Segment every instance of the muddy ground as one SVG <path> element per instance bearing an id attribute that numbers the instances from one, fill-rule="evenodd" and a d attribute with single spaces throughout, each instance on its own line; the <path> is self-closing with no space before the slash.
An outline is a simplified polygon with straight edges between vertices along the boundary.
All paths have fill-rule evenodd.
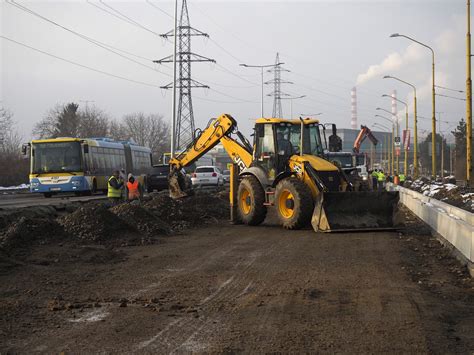
<path id="1" fill-rule="evenodd" d="M 117 232 L 117 243 L 105 237 L 95 238 L 86 233 L 76 239 L 39 237 L 39 243 L 21 253 L 14 253 L 5 247 L 0 255 L 0 353 L 65 353 L 116 352 L 124 353 L 199 352 L 239 352 L 408 353 L 472 353 L 474 349 L 474 283 L 465 270 L 416 218 L 406 214 L 407 228 L 402 232 L 316 234 L 312 230 L 286 231 L 277 226 L 271 217 L 264 226 L 254 227 L 227 224 L 224 217 L 228 211 L 216 202 L 211 207 L 218 218 L 207 212 L 185 222 L 159 224 L 160 229 L 145 227 L 133 228 L 122 236 Z M 154 216 L 163 222 L 170 213 L 178 222 L 181 208 L 155 211 Z M 64 215 L 50 222 L 59 230 L 64 223 Z M 193 201 L 192 208 L 201 210 L 203 204 Z M 76 228 L 73 222 L 68 228 L 72 231 Z"/>

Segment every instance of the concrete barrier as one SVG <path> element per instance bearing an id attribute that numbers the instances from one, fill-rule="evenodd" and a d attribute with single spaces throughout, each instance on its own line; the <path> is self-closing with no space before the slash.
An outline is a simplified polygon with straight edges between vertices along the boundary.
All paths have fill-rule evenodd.
<path id="1" fill-rule="evenodd" d="M 455 248 L 460 259 L 467 264 L 472 277 L 474 277 L 474 214 L 417 192 L 412 190 L 391 184 L 387 184 L 388 191 L 394 191 L 398 190 L 400 194 L 400 201 L 416 215 L 426 223 L 438 234 L 446 241 Z"/>

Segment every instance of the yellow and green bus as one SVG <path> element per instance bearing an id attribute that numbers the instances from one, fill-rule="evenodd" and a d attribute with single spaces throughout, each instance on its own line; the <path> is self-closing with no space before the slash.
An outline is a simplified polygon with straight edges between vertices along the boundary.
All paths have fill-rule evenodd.
<path id="1" fill-rule="evenodd" d="M 88 195 L 100 191 L 106 191 L 108 179 L 115 170 L 123 171 L 127 176 L 130 172 L 138 179 L 144 188 L 146 188 L 146 177 L 152 166 L 151 150 L 147 147 L 139 146 L 130 142 L 118 142 L 108 138 L 93 138 L 89 139 L 73 138 L 55 138 L 51 139 L 32 140 L 28 145 L 31 162 L 29 179 L 30 181 L 30 191 L 34 193 L 42 193 L 46 197 L 50 197 L 55 194 L 72 192 L 78 195 Z"/>

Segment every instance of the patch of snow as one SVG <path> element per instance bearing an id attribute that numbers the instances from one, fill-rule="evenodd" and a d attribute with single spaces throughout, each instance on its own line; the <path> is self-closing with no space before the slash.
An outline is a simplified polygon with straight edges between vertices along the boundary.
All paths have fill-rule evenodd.
<path id="1" fill-rule="evenodd" d="M 4 187 L 0 186 L 0 190 L 14 190 L 25 189 L 29 189 L 30 185 L 28 184 L 23 184 L 16 186 L 12 186 Z"/>

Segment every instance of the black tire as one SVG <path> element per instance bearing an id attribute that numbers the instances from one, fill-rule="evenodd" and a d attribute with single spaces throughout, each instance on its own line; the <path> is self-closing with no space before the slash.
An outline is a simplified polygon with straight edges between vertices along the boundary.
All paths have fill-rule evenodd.
<path id="1" fill-rule="evenodd" d="M 264 205 L 265 199 L 265 193 L 259 181 L 253 176 L 248 176 L 243 178 L 239 185 L 237 195 L 238 213 L 241 220 L 244 224 L 251 225 L 259 225 L 264 221 L 267 213 L 267 209 Z"/>
<path id="2" fill-rule="evenodd" d="M 296 178 L 289 177 L 282 180 L 277 185 L 275 193 L 275 204 L 279 221 L 284 228 L 289 230 L 305 228 L 309 224 L 312 217 L 314 205 L 311 192 L 308 186 L 300 180 Z"/>
<path id="3" fill-rule="evenodd" d="M 47 198 L 51 198 L 52 197 L 52 193 L 44 193 L 44 197 Z"/>

